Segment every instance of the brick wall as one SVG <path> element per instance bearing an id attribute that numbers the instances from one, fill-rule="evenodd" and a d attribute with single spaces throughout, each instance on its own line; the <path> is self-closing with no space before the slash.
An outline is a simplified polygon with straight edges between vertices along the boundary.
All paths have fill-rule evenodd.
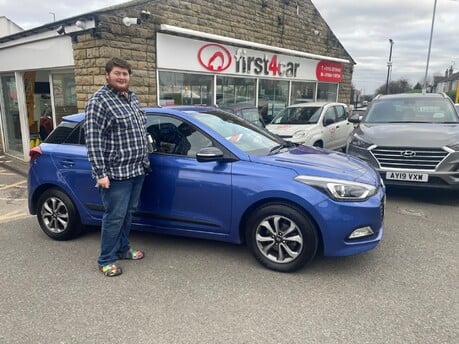
<path id="1" fill-rule="evenodd" d="M 177 0 L 141 1 L 137 0 L 116 7 L 112 10 L 100 13 L 99 18 L 100 25 L 96 35 L 88 33 L 78 36 L 74 48 L 76 87 L 78 106 L 79 110 L 83 110 L 89 96 L 106 82 L 104 67 L 107 60 L 114 56 L 125 58 L 132 64 L 131 89 L 135 91 L 143 105 L 156 105 L 156 50 L 155 34 L 161 24 L 167 24 L 193 30 L 275 46 L 316 54 L 352 60 L 316 9 L 311 1 L 265 0 L 193 0 L 187 1 Z M 349 104 L 353 64 L 344 64 L 343 80 L 339 89 L 339 101 Z M 142 9 L 151 12 L 150 19 L 138 25 L 127 27 L 122 23 L 123 16 L 138 17 Z M 314 35 L 313 30 L 319 31 L 320 35 Z"/>

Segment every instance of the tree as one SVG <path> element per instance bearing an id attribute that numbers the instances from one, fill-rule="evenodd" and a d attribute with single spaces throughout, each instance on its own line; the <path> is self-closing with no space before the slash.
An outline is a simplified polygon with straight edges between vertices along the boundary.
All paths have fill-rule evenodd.
<path id="1" fill-rule="evenodd" d="M 389 90 L 389 94 L 403 93 L 408 92 L 412 90 L 412 86 L 408 80 L 403 78 L 396 81 L 391 81 L 388 88 Z M 376 89 L 375 95 L 380 94 L 386 94 L 386 85 L 384 84 L 382 85 Z"/>

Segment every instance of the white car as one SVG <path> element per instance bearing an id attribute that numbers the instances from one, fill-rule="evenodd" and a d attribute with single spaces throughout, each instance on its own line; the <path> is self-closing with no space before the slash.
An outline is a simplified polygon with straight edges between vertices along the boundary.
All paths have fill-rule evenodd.
<path id="1" fill-rule="evenodd" d="M 344 149 L 346 145 L 347 139 L 353 129 L 353 124 L 348 121 L 348 112 L 347 107 L 344 103 L 328 102 L 315 102 L 311 103 L 304 103 L 291 105 L 280 112 L 266 128 L 270 131 L 291 142 L 333 149 Z"/>

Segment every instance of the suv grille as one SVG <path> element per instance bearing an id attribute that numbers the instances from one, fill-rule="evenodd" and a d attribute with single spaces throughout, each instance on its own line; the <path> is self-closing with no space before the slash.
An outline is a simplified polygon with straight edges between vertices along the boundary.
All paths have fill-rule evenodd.
<path id="1" fill-rule="evenodd" d="M 440 148 L 423 148 L 415 147 L 417 148 L 407 147 L 377 147 L 371 151 L 379 163 L 382 168 L 412 169 L 435 170 L 437 166 L 449 153 Z"/>

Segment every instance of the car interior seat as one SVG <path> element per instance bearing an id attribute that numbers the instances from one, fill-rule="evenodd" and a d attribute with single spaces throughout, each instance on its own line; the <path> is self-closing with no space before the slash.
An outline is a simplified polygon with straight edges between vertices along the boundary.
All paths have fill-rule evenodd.
<path id="1" fill-rule="evenodd" d="M 392 103 L 388 102 L 383 102 L 379 103 L 376 103 L 373 108 L 369 114 L 372 123 L 373 122 L 386 122 L 397 121 L 401 120 L 400 116 L 397 112 L 395 107 Z"/>
<path id="2" fill-rule="evenodd" d="M 178 127 L 171 123 L 163 123 L 159 125 L 158 138 L 159 136 L 159 151 L 172 154 L 187 155 L 190 145 L 184 134 L 180 131 Z"/>

